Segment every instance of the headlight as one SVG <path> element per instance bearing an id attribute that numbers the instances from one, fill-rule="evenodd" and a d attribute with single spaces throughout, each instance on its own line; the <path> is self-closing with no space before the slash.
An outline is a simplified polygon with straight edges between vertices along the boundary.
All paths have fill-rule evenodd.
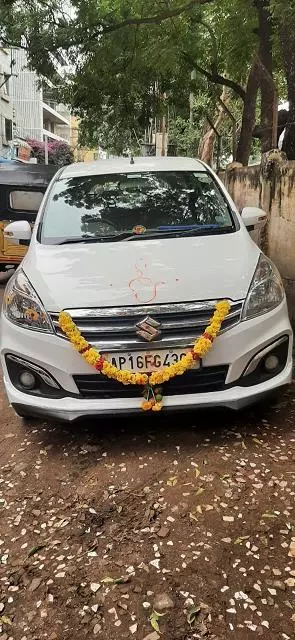
<path id="1" fill-rule="evenodd" d="M 243 311 L 242 319 L 247 320 L 266 313 L 278 306 L 284 300 L 284 290 L 280 275 L 274 264 L 265 256 L 261 253 L 258 263 L 245 303 Z"/>
<path id="2" fill-rule="evenodd" d="M 9 281 L 5 291 L 3 305 L 3 313 L 11 322 L 25 328 L 38 331 L 53 333 L 53 328 L 50 320 L 42 304 L 30 282 L 22 270 L 19 270 Z"/>

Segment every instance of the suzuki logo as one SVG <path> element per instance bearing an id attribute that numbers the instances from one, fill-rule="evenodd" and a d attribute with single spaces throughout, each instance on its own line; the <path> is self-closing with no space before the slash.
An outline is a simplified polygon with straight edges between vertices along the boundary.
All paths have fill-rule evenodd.
<path id="1" fill-rule="evenodd" d="M 150 342 L 160 335 L 161 331 L 158 329 L 161 325 L 159 322 L 148 316 L 136 325 L 137 329 L 137 334 L 141 337 Z"/>

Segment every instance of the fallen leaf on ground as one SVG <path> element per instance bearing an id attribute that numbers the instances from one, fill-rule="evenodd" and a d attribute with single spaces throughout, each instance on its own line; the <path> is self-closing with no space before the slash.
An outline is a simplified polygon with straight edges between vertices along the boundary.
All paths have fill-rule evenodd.
<path id="1" fill-rule="evenodd" d="M 165 615 L 166 614 L 161 614 L 154 610 L 153 611 L 149 619 L 150 621 L 150 623 L 153 629 L 159 633 L 160 633 L 160 631 L 158 623 L 159 618 Z"/>
<path id="2" fill-rule="evenodd" d="M 114 578 L 110 577 L 106 577 L 101 580 L 101 583 L 106 584 L 124 584 L 130 581 L 130 576 L 124 576 L 126 577 Z"/>
<path id="3" fill-rule="evenodd" d="M 46 545 L 44 544 L 39 544 L 41 545 L 37 545 L 30 549 L 30 551 L 28 553 L 28 558 L 29 558 L 33 556 L 40 551 L 46 547 Z"/>
<path id="4" fill-rule="evenodd" d="M 249 539 L 250 536 L 242 536 L 235 539 L 234 544 L 242 544 L 243 541 Z"/>
<path id="5" fill-rule="evenodd" d="M 6 617 L 5 615 L 0 617 L 0 624 L 12 625 L 12 623 L 11 619 L 7 616 Z"/>
<path id="6" fill-rule="evenodd" d="M 196 521 L 198 521 L 198 518 L 191 512 L 189 515 L 190 518 Z"/>
<path id="7" fill-rule="evenodd" d="M 169 486 L 175 486 L 177 483 L 177 477 L 170 477 L 167 481 L 166 485 L 167 484 Z"/>
<path id="8" fill-rule="evenodd" d="M 196 617 L 200 612 L 200 606 L 195 606 L 190 609 L 187 615 L 187 621 L 190 626 L 193 624 L 196 618 Z"/>

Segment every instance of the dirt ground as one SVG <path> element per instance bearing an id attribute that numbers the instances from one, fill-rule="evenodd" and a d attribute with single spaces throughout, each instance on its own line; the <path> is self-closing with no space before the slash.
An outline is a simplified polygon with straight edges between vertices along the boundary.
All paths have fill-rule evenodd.
<path id="1" fill-rule="evenodd" d="M 131 420 L 99 420 L 68 427 L 37 422 L 26 424 L 16 417 L 3 395 L 0 429 L 0 640 L 79 640 L 86 638 L 153 640 L 187 640 L 194 638 L 247 640 L 257 636 L 270 640 L 295 638 L 295 524 L 294 503 L 295 467 L 294 386 L 275 405 L 238 414 L 220 412 L 198 413 L 169 417 L 155 415 Z"/>
<path id="2" fill-rule="evenodd" d="M 266 640 L 295 639 L 295 427 L 294 423 L 295 389 L 293 385 L 275 404 L 245 411 L 239 414 L 224 412 L 200 412 L 166 417 L 161 415 L 140 416 L 131 420 L 99 420 L 70 426 L 41 422 L 23 423 L 9 407 L 1 385 L 0 454 L 0 640 L 80 640 L 84 639 L 185 640 L 202 637 L 208 640 L 250 640 L 258 635 Z"/>

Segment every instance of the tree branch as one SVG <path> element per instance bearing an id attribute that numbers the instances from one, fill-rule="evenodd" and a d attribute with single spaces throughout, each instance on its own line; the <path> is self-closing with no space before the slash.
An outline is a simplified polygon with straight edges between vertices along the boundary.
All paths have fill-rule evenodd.
<path id="1" fill-rule="evenodd" d="M 269 84 L 274 90 L 276 93 L 277 91 L 276 85 L 274 79 L 271 74 L 263 63 L 259 54 L 260 53 L 255 53 L 255 58 L 258 66 L 261 72 Z"/>
<path id="2" fill-rule="evenodd" d="M 217 71 L 213 73 L 203 68 L 195 62 L 195 60 L 187 53 L 183 52 L 184 57 L 191 65 L 193 69 L 195 69 L 208 80 L 214 84 L 219 84 L 227 87 L 231 89 L 244 101 L 245 99 L 246 93 L 242 86 L 236 82 L 218 73 Z"/>
<path id="3" fill-rule="evenodd" d="M 208 23 L 203 20 L 199 20 L 198 23 L 199 24 L 206 28 L 211 38 L 212 54 L 212 59 L 211 66 L 212 74 L 216 74 L 218 66 L 217 67 L 218 54 L 216 37 L 213 29 Z"/>
<path id="4" fill-rule="evenodd" d="M 104 33 L 112 32 L 123 28 L 127 26 L 132 26 L 148 24 L 157 24 L 170 18 L 176 17 L 187 11 L 188 11 L 196 6 L 212 3 L 215 0 L 190 0 L 188 3 L 181 6 L 176 9 L 168 9 L 156 15 L 148 17 L 139 17 L 129 18 L 119 23 L 115 23 L 111 25 L 102 25 L 102 29 Z"/>
<path id="5" fill-rule="evenodd" d="M 8 39 L 1 34 L 0 39 L 1 42 L 4 46 L 4 48 L 18 48 L 27 51 L 28 47 L 24 45 L 21 44 L 21 42 L 15 42 L 11 40 Z"/>
<path id="6" fill-rule="evenodd" d="M 96 38 L 99 36 L 117 31 L 129 26 L 136 26 L 152 24 L 159 24 L 162 22 L 172 18 L 177 17 L 197 6 L 200 6 L 214 2 L 214 0 L 189 0 L 188 2 L 175 9 L 169 9 L 169 7 L 165 10 L 153 16 L 139 17 L 131 17 L 121 22 L 106 23 L 102 19 L 98 25 L 97 23 L 98 29 L 91 34 L 90 39 Z M 75 37 L 73 37 L 73 45 L 78 45 L 81 44 L 79 37 L 75 42 Z M 68 26 L 74 26 L 74 21 L 69 19 Z M 15 44 L 6 40 L 7 46 L 15 46 Z M 59 28 L 60 25 L 55 23 L 55 27 Z M 4 42 L 5 40 L 1 34 L 1 38 Z M 42 4 L 46 4 L 46 0 L 45 2 Z"/>
<path id="7" fill-rule="evenodd" d="M 117 31 L 129 26 L 136 26 L 154 24 L 159 24 L 162 22 L 172 18 L 177 17 L 186 12 L 189 11 L 195 7 L 200 6 L 214 2 L 214 0 L 189 0 L 188 2 L 175 9 L 170 9 L 167 5 L 167 9 L 153 16 L 139 17 L 131 17 L 121 22 L 106 23 L 102 19 L 98 25 L 98 30 L 94 31 L 90 36 L 90 40 L 97 37 Z M 10 41 L 1 35 L 1 40 L 8 46 L 14 47 L 15 46 L 20 46 L 13 42 L 8 42 Z M 73 37 L 72 45 L 82 45 L 79 36 L 75 41 L 75 37 Z M 74 20 L 69 20 L 68 24 L 69 28 L 74 26 Z M 55 22 L 54 26 L 60 29 L 60 25 Z M 46 5 L 46 0 L 42 3 Z M 19 47 L 25 49 L 28 47 Z M 209 29 L 208 25 L 205 26 Z"/>

